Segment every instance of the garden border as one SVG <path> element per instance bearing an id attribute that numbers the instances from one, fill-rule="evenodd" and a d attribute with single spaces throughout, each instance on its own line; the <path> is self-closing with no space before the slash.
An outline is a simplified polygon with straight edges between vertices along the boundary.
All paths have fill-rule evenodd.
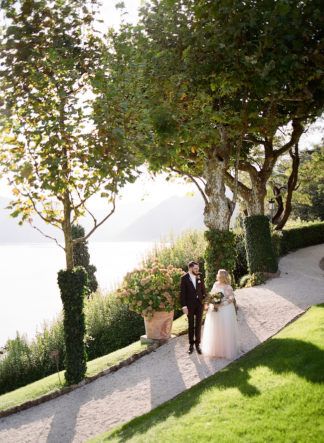
<path id="1" fill-rule="evenodd" d="M 125 359 L 92 376 L 87 377 L 80 382 L 69 386 L 66 386 L 62 388 L 40 397 L 33 400 L 28 401 L 1 411 L 0 412 L 0 418 L 5 417 L 24 410 L 28 409 L 32 407 L 61 396 L 69 393 L 94 381 L 99 378 L 113 372 L 115 372 L 123 367 L 130 365 L 140 358 L 144 356 L 149 354 L 157 349 L 161 346 L 166 343 L 167 340 L 157 342 L 148 348 L 136 353 Z"/>

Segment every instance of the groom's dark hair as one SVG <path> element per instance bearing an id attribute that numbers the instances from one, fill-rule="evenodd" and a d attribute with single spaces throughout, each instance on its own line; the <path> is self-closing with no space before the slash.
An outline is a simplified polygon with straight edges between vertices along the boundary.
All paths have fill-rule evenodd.
<path id="1" fill-rule="evenodd" d="M 191 261 L 190 263 L 189 261 L 188 268 L 192 268 L 196 265 L 200 266 L 199 265 L 197 262 L 193 261 Z"/>

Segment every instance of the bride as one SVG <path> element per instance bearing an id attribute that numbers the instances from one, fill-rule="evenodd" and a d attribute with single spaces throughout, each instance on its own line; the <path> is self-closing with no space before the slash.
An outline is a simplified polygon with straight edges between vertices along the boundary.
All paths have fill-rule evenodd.
<path id="1" fill-rule="evenodd" d="M 210 294 L 213 295 L 220 292 L 225 296 L 221 299 L 221 303 L 215 308 L 213 304 L 209 304 L 205 322 L 202 343 L 202 351 L 206 356 L 225 358 L 231 360 L 235 359 L 238 355 L 238 330 L 234 303 L 235 299 L 232 287 L 230 286 L 231 278 L 226 270 L 222 269 L 218 271 L 217 277 Z"/>

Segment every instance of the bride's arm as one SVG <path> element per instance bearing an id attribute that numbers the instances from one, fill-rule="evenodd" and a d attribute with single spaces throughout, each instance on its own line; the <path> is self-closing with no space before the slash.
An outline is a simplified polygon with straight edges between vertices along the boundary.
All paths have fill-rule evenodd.
<path id="1" fill-rule="evenodd" d="M 228 285 L 224 292 L 225 292 L 225 296 L 224 301 L 218 306 L 224 306 L 234 302 L 235 298 L 233 290 L 231 286 L 229 285 Z"/>

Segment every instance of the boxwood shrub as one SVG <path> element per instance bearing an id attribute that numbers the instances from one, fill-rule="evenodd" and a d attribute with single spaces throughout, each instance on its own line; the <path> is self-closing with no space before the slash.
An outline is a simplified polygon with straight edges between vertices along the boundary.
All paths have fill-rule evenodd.
<path id="1" fill-rule="evenodd" d="M 278 268 L 278 263 L 271 239 L 268 217 L 260 215 L 245 217 L 244 221 L 245 229 L 246 247 L 249 272 L 251 274 L 258 272 L 266 272 L 275 273 Z"/>
<path id="2" fill-rule="evenodd" d="M 275 231 L 272 235 L 272 243 L 278 257 L 286 254 L 291 251 L 302 248 L 318 244 L 324 243 L 324 222 L 322 223 L 312 223 L 307 225 L 285 230 L 279 231 Z"/>

